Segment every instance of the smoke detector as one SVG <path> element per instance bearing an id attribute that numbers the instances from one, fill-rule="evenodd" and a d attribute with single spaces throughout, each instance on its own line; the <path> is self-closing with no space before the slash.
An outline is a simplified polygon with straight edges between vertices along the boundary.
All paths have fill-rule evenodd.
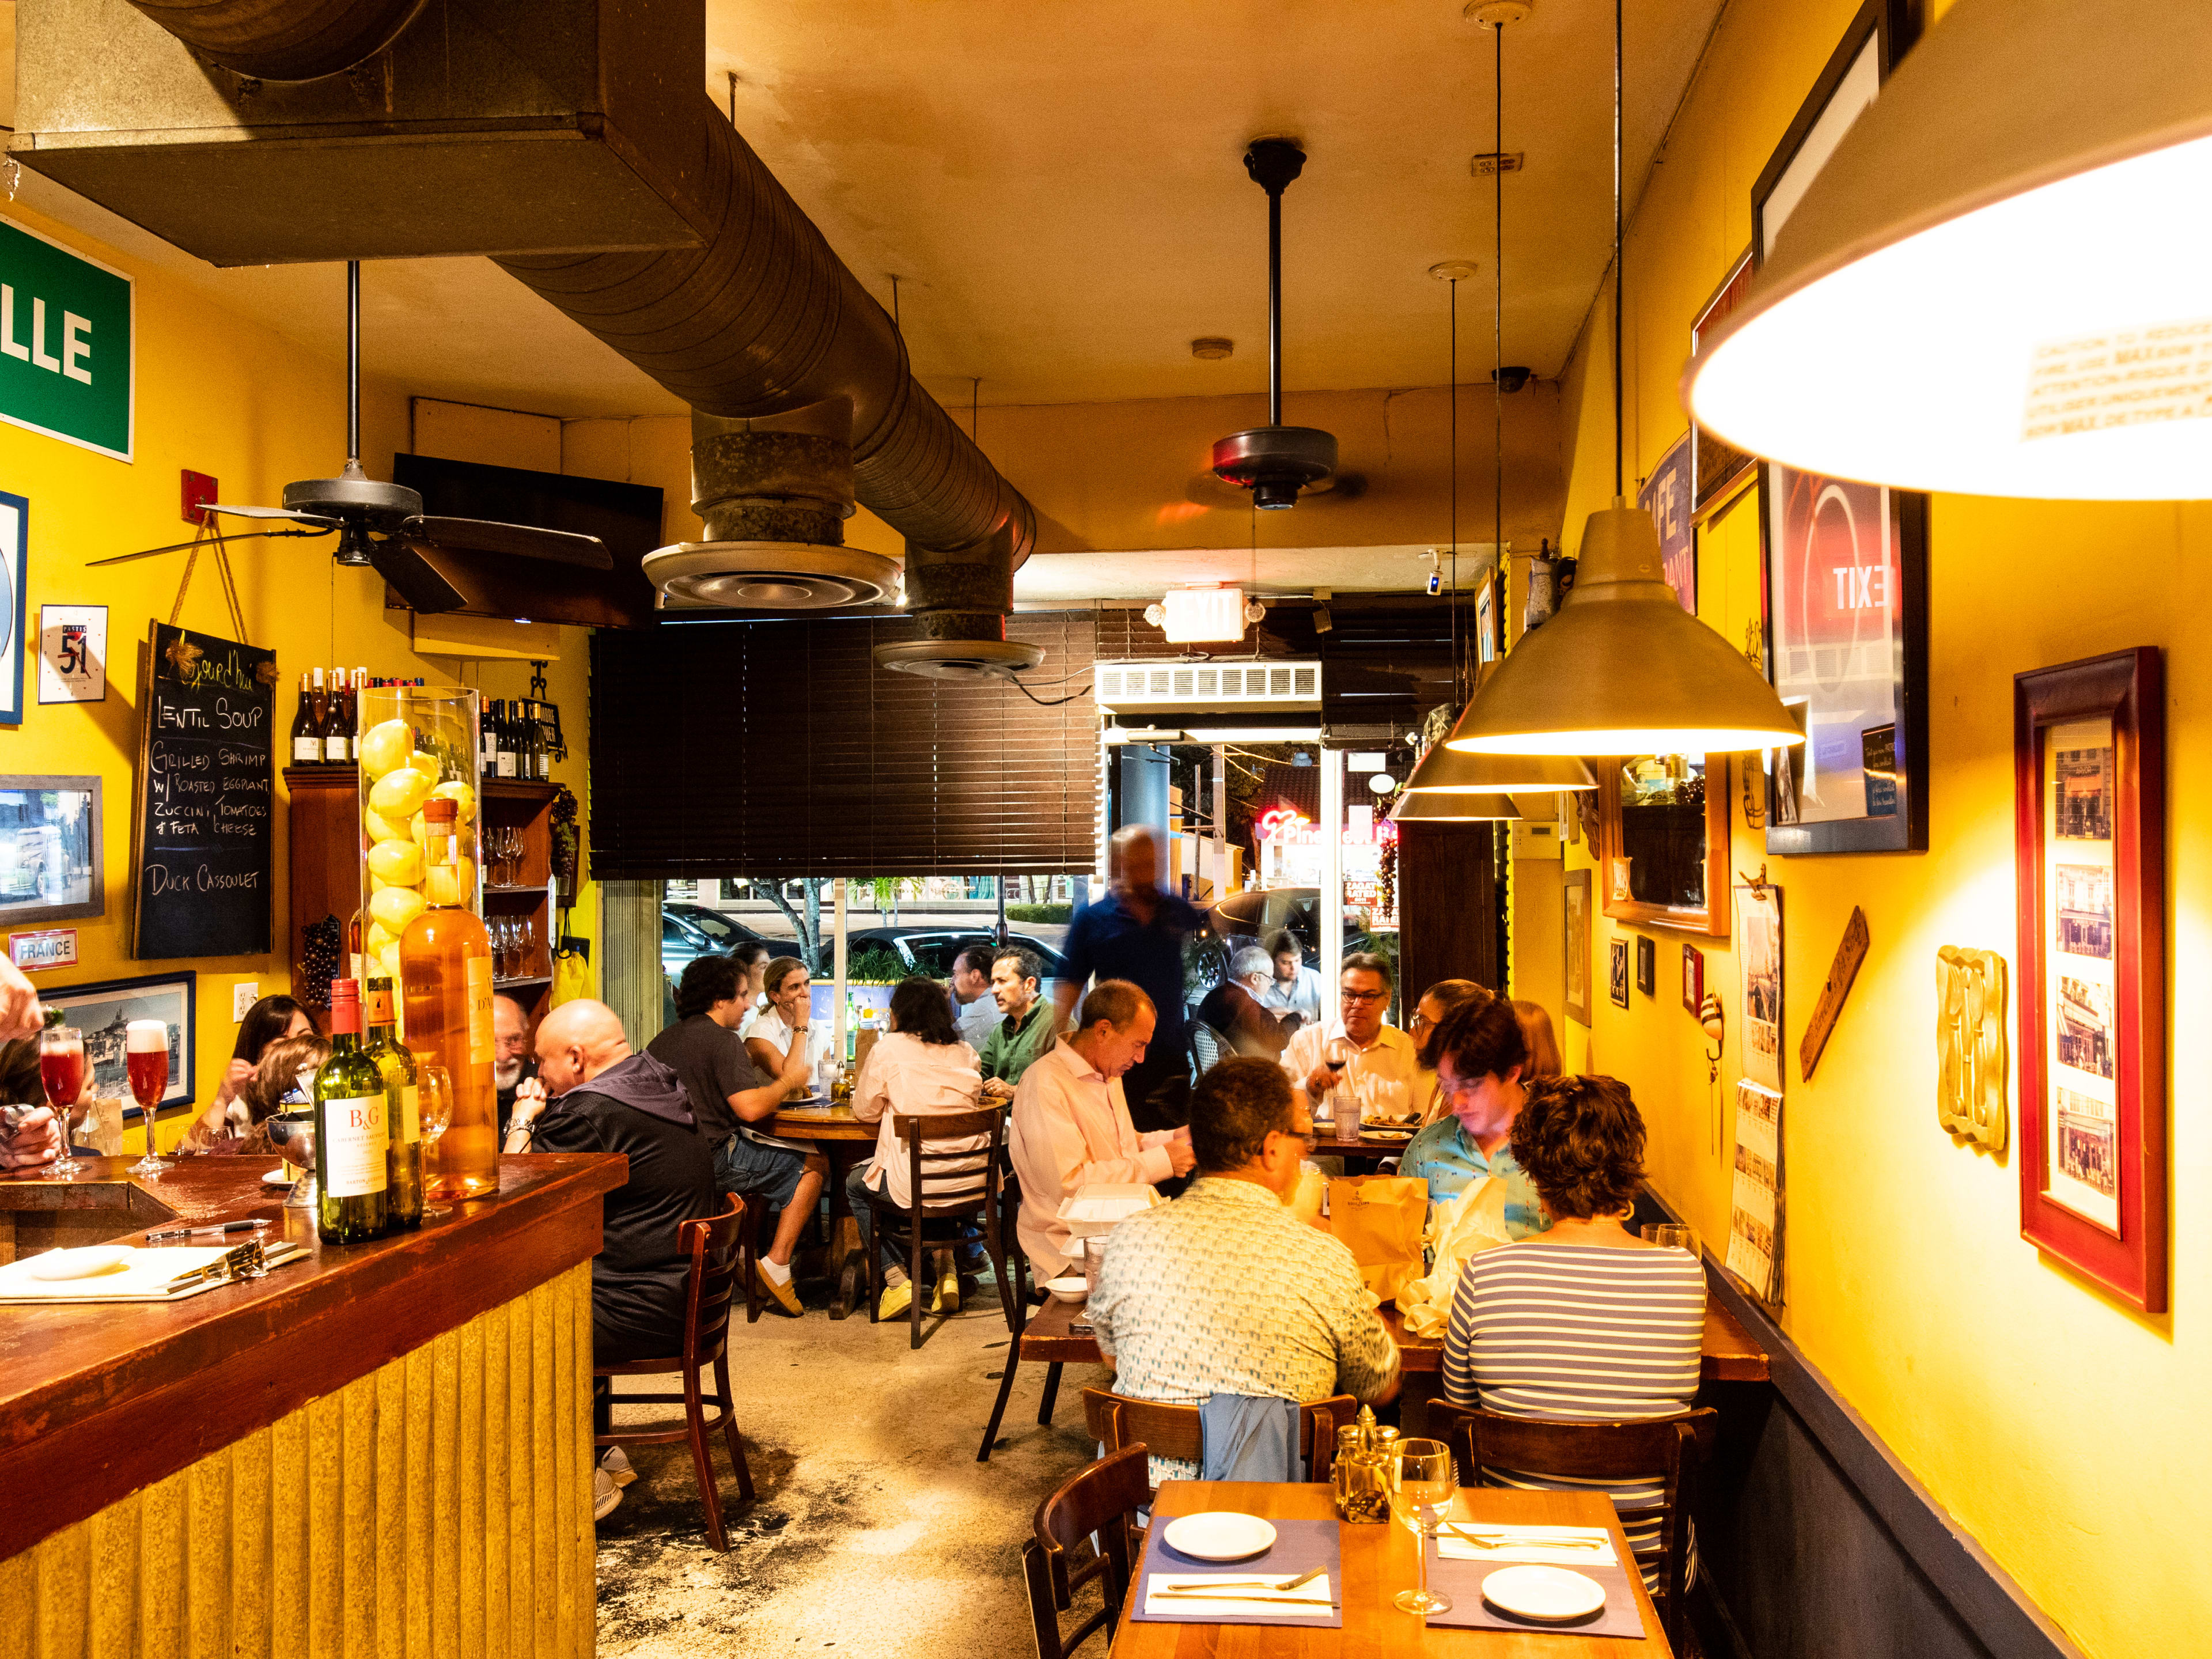
<path id="1" fill-rule="evenodd" d="M 945 681 L 973 684 L 995 679 L 1012 679 L 1017 673 L 1038 666 L 1044 657 L 1042 646 L 1008 641 L 947 641 L 925 638 L 878 646 L 872 654 L 878 668 Z"/>
<path id="2" fill-rule="evenodd" d="M 657 550 L 642 559 L 643 574 L 665 595 L 664 608 L 708 607 L 762 610 L 822 610 L 874 604 L 889 600 L 896 587 L 901 568 L 896 561 L 859 549 L 803 542 L 685 542 Z"/>
<path id="3" fill-rule="evenodd" d="M 1230 358 L 1233 355 L 1234 343 L 1231 339 L 1222 337 L 1200 337 L 1191 341 L 1191 351 L 1194 357 L 1203 361 L 1219 361 Z"/>
<path id="4" fill-rule="evenodd" d="M 1281 325 L 1281 194 L 1301 173 L 1306 157 L 1298 145 L 1286 139 L 1261 139 L 1252 143 L 1243 158 L 1248 174 L 1268 193 L 1269 365 L 1268 424 L 1225 436 L 1212 447 L 1212 470 L 1221 480 L 1251 492 L 1255 508 L 1275 511 L 1295 507 L 1301 491 L 1331 477 L 1338 459 L 1337 440 L 1327 431 L 1282 424 Z"/>

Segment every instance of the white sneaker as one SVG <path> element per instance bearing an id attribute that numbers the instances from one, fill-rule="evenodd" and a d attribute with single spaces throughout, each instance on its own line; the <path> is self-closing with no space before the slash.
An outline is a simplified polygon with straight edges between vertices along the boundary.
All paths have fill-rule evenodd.
<path id="1" fill-rule="evenodd" d="M 625 1486 L 635 1481 L 638 1477 L 622 1447 L 617 1446 L 609 1449 L 600 1461 L 599 1468 L 611 1475 L 617 1486 Z"/>
<path id="2" fill-rule="evenodd" d="M 594 1470 L 594 1521 L 603 1520 L 617 1508 L 622 1500 L 621 1490 L 615 1479 L 605 1467 Z"/>

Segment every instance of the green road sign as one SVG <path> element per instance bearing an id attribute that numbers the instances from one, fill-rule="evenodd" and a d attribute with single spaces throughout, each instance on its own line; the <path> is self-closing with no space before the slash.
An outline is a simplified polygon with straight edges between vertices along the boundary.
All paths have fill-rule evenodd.
<path id="1" fill-rule="evenodd" d="M 0 220 L 0 420 L 128 462 L 132 459 L 133 378 L 133 301 L 131 279 L 9 222 Z"/>

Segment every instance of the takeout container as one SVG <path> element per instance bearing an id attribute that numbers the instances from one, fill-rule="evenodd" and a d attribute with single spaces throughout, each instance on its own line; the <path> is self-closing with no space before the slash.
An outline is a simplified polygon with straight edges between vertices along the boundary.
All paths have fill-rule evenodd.
<path id="1" fill-rule="evenodd" d="M 1104 1237 L 1128 1216 L 1153 1206 L 1160 1201 L 1156 1189 L 1147 1183 L 1091 1183 L 1063 1199 L 1056 1215 L 1073 1239 Z"/>

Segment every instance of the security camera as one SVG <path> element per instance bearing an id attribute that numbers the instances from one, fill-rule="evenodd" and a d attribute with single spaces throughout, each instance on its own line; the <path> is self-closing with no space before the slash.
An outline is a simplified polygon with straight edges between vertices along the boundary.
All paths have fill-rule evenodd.
<path id="1" fill-rule="evenodd" d="M 1496 370 L 1493 377 L 1502 392 L 1507 395 L 1516 393 L 1523 389 L 1532 377 L 1532 370 L 1526 366 L 1507 366 Z"/>
<path id="2" fill-rule="evenodd" d="M 1425 592 L 1430 597 L 1437 596 L 1441 592 L 1443 585 L 1441 572 L 1432 570 L 1427 576 L 1425 583 Z"/>

